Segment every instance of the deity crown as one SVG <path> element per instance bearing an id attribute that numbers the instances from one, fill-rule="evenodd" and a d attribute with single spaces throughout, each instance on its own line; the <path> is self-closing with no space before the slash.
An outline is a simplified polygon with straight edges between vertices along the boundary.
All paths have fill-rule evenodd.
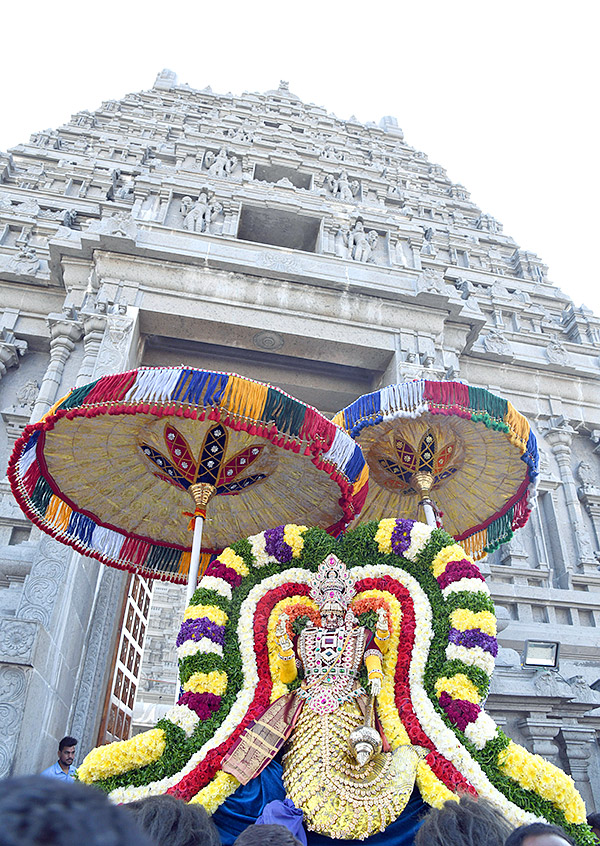
<path id="1" fill-rule="evenodd" d="M 355 594 L 354 580 L 345 563 L 340 560 L 336 555 L 330 554 L 320 564 L 317 571 L 312 577 L 310 582 L 311 586 L 310 595 L 320 607 L 329 603 L 333 600 L 339 602 L 345 609 L 349 606 Z"/>

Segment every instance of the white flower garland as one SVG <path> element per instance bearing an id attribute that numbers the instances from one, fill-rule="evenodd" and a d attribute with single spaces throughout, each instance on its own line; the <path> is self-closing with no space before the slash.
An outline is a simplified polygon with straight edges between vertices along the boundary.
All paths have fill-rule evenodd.
<path id="1" fill-rule="evenodd" d="M 188 640 L 181 644 L 177 649 L 177 654 L 178 660 L 200 653 L 211 653 L 223 657 L 223 647 L 206 637 L 202 637 L 198 641 L 192 640 Z"/>

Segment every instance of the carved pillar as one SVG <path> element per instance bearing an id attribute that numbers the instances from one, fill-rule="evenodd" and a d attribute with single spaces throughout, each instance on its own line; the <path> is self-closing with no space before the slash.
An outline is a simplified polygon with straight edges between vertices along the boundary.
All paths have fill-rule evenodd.
<path id="1" fill-rule="evenodd" d="M 557 461 L 569 518 L 568 524 L 572 527 L 572 539 L 577 559 L 576 564 L 578 569 L 585 571 L 590 567 L 592 572 L 596 573 L 596 562 L 587 531 L 583 523 L 577 493 L 577 489 L 571 468 L 571 447 L 574 430 L 562 419 L 558 424 L 545 433 L 545 439 L 550 445 Z M 567 565 L 568 569 L 572 572 L 574 568 Z"/>
<path id="2" fill-rule="evenodd" d="M 595 744 L 595 732 L 590 729 L 574 725 L 572 726 L 563 726 L 560 730 L 560 734 L 564 742 L 566 754 L 569 762 L 570 772 L 585 802 L 593 805 L 593 798 L 590 784 L 589 769 L 591 751 Z"/>
<path id="3" fill-rule="evenodd" d="M 79 666 L 69 718 L 69 731 L 79 738 L 82 748 L 88 750 L 95 746 L 102 717 L 102 710 L 118 633 L 117 629 L 128 582 L 127 573 L 88 561 L 88 565 L 95 569 L 95 596 L 85 635 L 82 659 Z M 98 349 L 91 378 L 96 379 L 106 374 L 122 371 L 137 366 L 139 357 L 138 309 L 129 307 L 126 315 L 108 314 L 105 318 L 105 328 Z"/>
<path id="4" fill-rule="evenodd" d="M 82 328 L 79 322 L 60 315 L 49 315 L 48 320 L 51 334 L 50 351 L 50 361 L 44 376 L 40 391 L 32 413 L 32 421 L 37 421 L 46 413 L 56 399 L 64 371 L 65 365 L 82 333 Z"/>
<path id="5" fill-rule="evenodd" d="M 532 714 L 517 723 L 519 729 L 522 733 L 527 742 L 527 748 L 534 753 L 538 754 L 560 767 L 559 750 L 554 740 L 558 734 L 559 730 L 559 725 L 553 725 L 538 714 Z"/>
<path id="6" fill-rule="evenodd" d="M 91 381 L 106 326 L 106 317 L 95 314 L 83 315 L 84 338 L 84 357 L 77 377 L 76 384 L 78 387 L 86 384 Z"/>
<path id="7" fill-rule="evenodd" d="M 577 474 L 581 484 L 577 492 L 580 500 L 591 519 L 594 530 L 597 548 L 600 548 L 600 487 L 593 468 L 589 461 L 582 461 L 578 468 Z"/>
<path id="8" fill-rule="evenodd" d="M 127 583 L 127 574 L 104 566 L 80 555 L 44 534 L 35 550 L 31 570 L 24 583 L 19 606 L 12 622 L 33 621 L 29 624 L 36 627 L 35 648 L 26 661 L 17 655 L 18 668 L 4 669 L 10 660 L 0 647 L 0 699 L 4 678 L 17 679 L 16 669 L 23 684 L 11 727 L 12 748 L 6 748 L 4 774 L 19 775 L 39 771 L 53 760 L 58 739 L 75 728 L 80 742 L 76 765 L 95 743 L 100 722 L 119 618 Z M 105 316 L 106 327 L 99 344 L 91 378 L 126 369 L 137 364 L 139 341 L 137 309 L 129 309 L 127 315 L 109 314 Z M 54 357 L 48 369 L 54 375 L 53 384 L 55 392 L 65 363 L 81 331 L 80 325 L 62 317 L 53 324 Z M 98 331 L 98 326 L 92 322 L 89 332 Z M 2 733 L 0 729 L 0 759 L 2 759 Z M 44 409 L 50 400 L 47 392 Z"/>

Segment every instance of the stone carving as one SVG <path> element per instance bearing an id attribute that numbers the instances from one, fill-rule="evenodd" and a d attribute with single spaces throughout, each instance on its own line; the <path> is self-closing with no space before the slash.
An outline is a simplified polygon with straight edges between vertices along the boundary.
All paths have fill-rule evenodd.
<path id="1" fill-rule="evenodd" d="M 105 234 L 120 237 L 125 237 L 134 240 L 137 230 L 137 226 L 130 213 L 126 212 L 119 212 L 103 217 L 98 220 L 93 220 L 88 227 L 87 231 L 91 233 Z"/>
<path id="2" fill-rule="evenodd" d="M 19 618 L 40 622 L 45 628 L 49 627 L 55 601 L 72 553 L 48 535 L 43 535 L 36 552 L 30 573 L 25 580 L 17 614 Z"/>
<path id="3" fill-rule="evenodd" d="M 253 342 L 256 347 L 271 352 L 281 349 L 284 345 L 284 339 L 280 334 L 270 331 L 262 331 L 253 336 Z"/>
<path id="4" fill-rule="evenodd" d="M 1 704 L 0 719 L 0 778 L 9 777 L 13 757 L 19 735 L 19 725 L 24 707 L 27 688 L 27 675 L 25 669 L 21 667 L 8 664 L 0 667 L 0 700 Z"/>
<path id="5" fill-rule="evenodd" d="M 600 705 L 600 694 L 591 687 L 582 675 L 577 675 L 567 679 L 567 682 L 571 688 L 573 694 L 577 701 L 592 704 L 596 706 Z"/>
<path id="6" fill-rule="evenodd" d="M 374 230 L 365 233 L 363 220 L 359 218 L 355 223 L 352 229 L 339 229 L 336 235 L 336 253 L 342 257 L 349 258 L 360 263 L 374 262 L 374 258 L 373 254 L 378 241 L 378 233 Z"/>
<path id="7" fill-rule="evenodd" d="M 219 215 L 223 213 L 223 205 L 219 202 L 212 202 L 214 195 L 209 199 L 208 193 L 202 190 L 195 202 L 189 195 L 182 198 L 180 207 L 180 211 L 183 216 L 183 228 L 189 231 L 201 233 L 210 231 L 211 222 Z"/>
<path id="8" fill-rule="evenodd" d="M 37 629 L 36 624 L 28 621 L 22 621 L 3 618 L 0 622 L 0 661 L 27 664 L 31 663 L 31 653 Z"/>
<path id="9" fill-rule="evenodd" d="M 429 227 L 423 229 L 424 235 L 424 239 L 420 249 L 420 254 L 424 256 L 436 257 L 437 251 L 433 243 L 433 239 L 435 232 L 433 228 Z"/>
<path id="10" fill-rule="evenodd" d="M 225 147 L 221 147 L 216 155 L 210 150 L 205 153 L 204 163 L 210 175 L 218 177 L 229 177 L 232 173 L 237 163 L 237 157 L 234 155 L 230 155 Z"/>
<path id="11" fill-rule="evenodd" d="M 576 542 L 576 544 L 580 557 L 583 562 L 594 562 L 599 555 L 593 549 L 589 534 L 587 530 L 581 522 L 575 522 L 572 527 Z"/>
<path id="12" fill-rule="evenodd" d="M 59 221 L 61 226 L 71 228 L 75 225 L 77 217 L 77 211 L 73 209 L 61 209 L 56 211 L 48 210 L 39 210 L 39 217 L 46 219 L 56 220 Z"/>
<path id="13" fill-rule="evenodd" d="M 41 264 L 40 260 L 35 249 L 27 246 L 23 246 L 16 255 L 12 257 L 9 263 L 9 267 L 13 272 L 24 275 L 32 276 L 36 275 L 40 268 Z"/>
<path id="14" fill-rule="evenodd" d="M 31 143 L 37 146 L 44 147 L 50 149 L 61 149 L 61 140 L 56 130 L 50 129 L 46 129 L 46 130 L 36 133 L 31 136 Z"/>
<path id="15" fill-rule="evenodd" d="M 493 327 L 483 339 L 483 346 L 486 352 L 495 353 L 495 354 L 504 356 L 512 354 L 512 348 L 510 344 L 501 332 Z"/>
<path id="16" fill-rule="evenodd" d="M 488 214 L 481 214 L 475 222 L 476 229 L 484 230 L 494 234 L 500 234 L 502 231 L 502 225 L 492 216 Z"/>
<path id="17" fill-rule="evenodd" d="M 583 494 L 592 493 L 600 493 L 600 480 L 591 463 L 587 460 L 583 460 L 579 464 L 576 471 L 576 475 L 581 484 L 581 491 Z"/>
<path id="18" fill-rule="evenodd" d="M 446 293 L 447 287 L 444 281 L 444 277 L 441 271 L 429 268 L 424 270 L 416 280 L 415 285 L 417 293 L 425 292 L 438 293 Z"/>
<path id="19" fill-rule="evenodd" d="M 545 350 L 546 356 L 551 363 L 565 365 L 569 363 L 570 357 L 568 352 L 556 335 L 551 341 L 550 341 Z"/>
<path id="20" fill-rule="evenodd" d="M 130 346 L 134 322 L 132 318 L 109 314 L 107 314 L 107 325 L 100 346 L 93 373 L 94 378 L 113 372 L 126 369 L 129 359 Z"/>
<path id="21" fill-rule="evenodd" d="M 251 143 L 254 139 L 254 134 L 252 128 L 245 124 L 236 128 L 229 128 L 225 130 L 223 134 L 229 139 L 244 143 Z"/>
<path id="22" fill-rule="evenodd" d="M 21 408 L 33 409 L 39 393 L 40 387 L 39 383 L 35 380 L 31 379 L 25 382 L 17 391 L 15 395 L 18 405 Z"/>
<path id="23" fill-rule="evenodd" d="M 326 144 L 320 153 L 320 157 L 323 159 L 336 162 L 343 162 L 345 157 L 343 153 L 334 149 L 330 144 Z"/>
<path id="24" fill-rule="evenodd" d="M 357 197 L 360 190 L 360 183 L 356 180 L 350 182 L 346 170 L 342 170 L 340 174 L 337 178 L 332 174 L 328 174 L 325 178 L 324 185 L 334 198 L 346 202 L 351 202 Z"/>
<path id="25" fill-rule="evenodd" d="M 291 273 L 297 273 L 302 269 L 302 265 L 295 259 L 289 256 L 272 251 L 262 251 L 258 259 L 259 263 L 263 266 L 276 271 Z"/>

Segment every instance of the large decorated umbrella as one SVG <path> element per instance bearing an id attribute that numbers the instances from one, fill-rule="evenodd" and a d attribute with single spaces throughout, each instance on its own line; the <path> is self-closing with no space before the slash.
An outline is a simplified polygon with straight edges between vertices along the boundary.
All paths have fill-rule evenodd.
<path id="1" fill-rule="evenodd" d="M 526 419 L 507 401 L 485 390 L 460 383 L 419 380 L 390 386 L 361 397 L 334 417 L 334 421 L 345 428 L 362 445 L 370 470 L 369 492 L 358 523 L 392 514 L 416 519 L 421 506 L 429 524 L 443 521 L 444 528 L 475 557 L 481 557 L 511 538 L 514 530 L 524 525 L 532 508 L 538 471 L 538 453 L 536 439 Z"/>
<path id="2" fill-rule="evenodd" d="M 276 526 L 292 522 L 340 530 L 357 515 L 366 496 L 368 469 L 360 449 L 350 436 L 312 408 L 287 395 L 280 389 L 231 374 L 182 367 L 144 368 L 105 377 L 70 392 L 37 423 L 27 426 L 10 459 L 8 472 L 15 498 L 31 520 L 48 534 L 105 564 L 133 571 L 147 577 L 188 583 L 188 593 L 194 592 L 200 552 L 218 552 L 236 539 L 260 531 L 265 524 Z M 208 507 L 210 515 L 202 531 Z"/>

